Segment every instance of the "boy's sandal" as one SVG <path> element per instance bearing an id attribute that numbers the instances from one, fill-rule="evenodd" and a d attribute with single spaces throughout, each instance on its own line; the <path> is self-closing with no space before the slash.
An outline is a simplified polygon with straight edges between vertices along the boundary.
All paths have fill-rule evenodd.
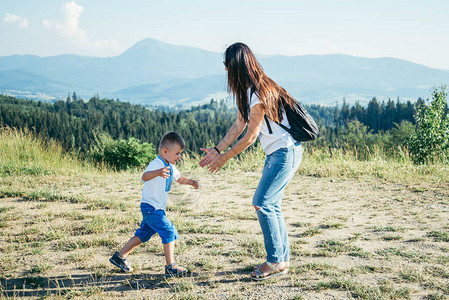
<path id="1" fill-rule="evenodd" d="M 177 266 L 176 262 L 171 264 L 165 267 L 165 277 L 180 277 L 184 276 L 187 272 L 187 270 L 185 269 L 181 270 L 181 268 Z M 178 268 L 173 268 L 176 266 Z"/>
<path id="2" fill-rule="evenodd" d="M 266 279 L 277 276 L 282 275 L 287 273 L 288 269 L 289 268 L 285 268 L 285 269 L 281 271 L 278 267 L 267 261 L 266 264 L 271 268 L 271 272 L 270 273 L 265 275 L 260 270 L 260 266 L 255 272 L 255 276 L 251 275 L 251 279 L 258 281 L 266 280 Z"/>

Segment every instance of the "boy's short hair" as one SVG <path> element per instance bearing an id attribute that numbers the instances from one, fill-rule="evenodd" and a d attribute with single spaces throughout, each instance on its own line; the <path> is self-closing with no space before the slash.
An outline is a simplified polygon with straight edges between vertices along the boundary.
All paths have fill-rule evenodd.
<path id="1" fill-rule="evenodd" d="M 184 149 L 186 146 L 185 140 L 183 139 L 181 135 L 180 135 L 176 132 L 170 132 L 165 134 L 164 135 L 159 144 L 159 151 L 160 151 L 164 148 L 169 148 L 174 144 L 176 143 L 177 144 L 182 148 L 180 149 Z"/>

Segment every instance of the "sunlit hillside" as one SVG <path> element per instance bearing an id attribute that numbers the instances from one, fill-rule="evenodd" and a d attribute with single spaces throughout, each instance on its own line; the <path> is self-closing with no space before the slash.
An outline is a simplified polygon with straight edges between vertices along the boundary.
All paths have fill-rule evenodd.
<path id="1" fill-rule="evenodd" d="M 283 204 L 291 243 L 292 265 L 288 274 L 261 284 L 250 280 L 249 273 L 253 266 L 265 260 L 262 237 L 251 203 L 265 157 L 259 148 L 253 148 L 233 161 L 217 174 L 211 174 L 197 166 L 199 158 L 186 155 L 178 167 L 184 175 L 198 180 L 201 185 L 199 190 L 175 184 L 170 195 L 167 214 L 176 226 L 181 237 L 176 246 L 176 260 L 192 272 L 186 278 L 166 279 L 162 276 L 164 261 L 159 237 L 154 237 L 146 244 L 136 249 L 129 257 L 135 271 L 131 274 L 120 273 L 107 260 L 132 236 L 140 221 L 139 201 L 142 184 L 140 180 L 141 171 L 114 172 L 105 167 L 82 161 L 73 153 L 66 153 L 55 143 L 44 142 L 29 132 L 2 127 L 0 134 L 0 292 L 7 297 L 93 298 L 210 299 L 220 295 L 227 299 L 262 299 L 349 298 L 377 299 L 416 298 L 443 299 L 449 292 L 447 281 L 449 270 L 449 192 L 448 167 L 443 165 L 415 166 L 406 158 L 389 158 L 380 152 L 373 152 L 368 160 L 361 161 L 350 151 L 328 152 L 310 149 L 306 151 L 302 165 L 285 192 Z"/>

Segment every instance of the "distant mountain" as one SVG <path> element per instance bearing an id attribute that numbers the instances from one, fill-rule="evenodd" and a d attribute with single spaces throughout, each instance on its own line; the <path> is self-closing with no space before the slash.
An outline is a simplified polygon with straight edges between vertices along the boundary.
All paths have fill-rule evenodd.
<path id="1" fill-rule="evenodd" d="M 226 97 L 226 83 L 224 75 L 212 75 L 193 79 L 188 79 L 169 81 L 164 84 L 163 83 L 149 84 L 134 86 L 115 92 L 115 95 L 121 99 L 128 99 L 126 98 L 137 99 L 133 101 L 142 104 L 149 103 L 160 104 L 173 102 L 173 99 L 176 99 L 175 104 L 189 105 L 192 103 L 204 102 L 208 95 L 221 94 L 221 98 Z"/>
<path id="2" fill-rule="evenodd" d="M 152 39 L 143 39 L 119 56 L 103 58 L 73 55 L 61 55 L 49 57 L 41 57 L 29 55 L 0 57 L 0 93 L 45 95 L 63 99 L 74 91 L 80 96 L 87 99 L 98 93 L 102 97 L 119 98 L 123 101 L 144 104 L 164 104 L 168 105 L 181 104 L 189 105 L 225 95 L 226 89 L 226 74 L 222 63 L 223 54 L 203 50 L 191 47 L 171 45 Z M 349 103 L 359 99 L 362 103 L 374 97 L 389 98 L 415 99 L 419 97 L 427 98 L 431 87 L 449 83 L 449 71 L 430 68 L 404 60 L 389 58 L 380 58 L 374 59 L 335 54 L 336 55 L 272 56 L 257 55 L 266 73 L 285 88 L 295 97 L 306 103 L 334 104 L 345 97 Z"/>

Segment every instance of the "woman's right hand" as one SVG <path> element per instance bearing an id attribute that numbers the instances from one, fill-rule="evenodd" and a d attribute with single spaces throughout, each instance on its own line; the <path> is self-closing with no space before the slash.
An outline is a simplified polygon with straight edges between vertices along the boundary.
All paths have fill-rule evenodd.
<path id="1" fill-rule="evenodd" d="M 201 167 L 204 167 L 210 164 L 219 154 L 215 148 L 201 148 L 199 149 L 203 151 L 207 153 L 206 154 L 199 163 L 200 168 Z"/>

